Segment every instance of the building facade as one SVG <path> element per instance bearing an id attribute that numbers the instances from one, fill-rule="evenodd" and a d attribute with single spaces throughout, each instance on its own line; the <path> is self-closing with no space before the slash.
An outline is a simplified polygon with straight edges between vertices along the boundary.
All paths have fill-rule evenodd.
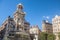
<path id="1" fill-rule="evenodd" d="M 58 34 L 60 31 L 60 16 L 56 15 L 52 20 L 53 28 L 53 32 L 56 36 L 56 40 L 59 40 L 58 35 Z"/>
<path id="2" fill-rule="evenodd" d="M 53 31 L 52 24 L 47 21 L 48 20 L 43 20 L 42 25 L 42 32 L 49 33 L 53 33 Z"/>
<path id="3" fill-rule="evenodd" d="M 10 15 L 4 22 L 0 28 L 0 39 L 3 40 L 31 40 L 30 37 L 29 31 L 30 25 L 30 23 L 25 20 L 25 12 L 23 10 L 23 5 L 22 4 L 18 4 L 17 7 L 17 9 L 14 13 L 13 19 L 12 17 L 11 19 Z M 25 37 L 26 37 L 26 38 L 25 39 Z"/>
<path id="4" fill-rule="evenodd" d="M 37 24 L 36 26 L 32 26 L 29 31 L 30 31 L 30 35 L 34 36 L 33 37 L 33 40 L 38 40 L 38 35 L 41 31 L 38 26 Z"/>

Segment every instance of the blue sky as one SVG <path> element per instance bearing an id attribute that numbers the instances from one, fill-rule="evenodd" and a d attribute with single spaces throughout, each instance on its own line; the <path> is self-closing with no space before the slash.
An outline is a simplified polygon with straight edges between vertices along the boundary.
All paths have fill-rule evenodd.
<path id="1" fill-rule="evenodd" d="M 22 3 L 24 7 L 24 12 L 26 12 L 26 14 L 25 19 L 29 22 L 30 22 L 31 25 L 38 25 L 41 30 L 42 26 L 42 20 L 46 19 L 49 20 L 51 23 L 52 18 L 56 15 L 60 15 L 60 0 L 0 0 L 0 25 L 3 23 L 6 18 L 10 15 L 12 18 L 13 16 L 13 15 L 17 8 L 17 4 Z M 48 18 L 49 19 L 47 19 L 47 18 Z"/>

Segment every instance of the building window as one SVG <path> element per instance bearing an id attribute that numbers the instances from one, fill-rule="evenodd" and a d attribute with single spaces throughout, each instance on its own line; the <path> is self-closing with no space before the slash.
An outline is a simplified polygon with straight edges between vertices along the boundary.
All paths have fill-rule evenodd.
<path id="1" fill-rule="evenodd" d="M 11 36 L 11 34 L 8 35 Z"/>
<path id="2" fill-rule="evenodd" d="M 24 30 L 27 31 L 26 27 Z"/>
<path id="3" fill-rule="evenodd" d="M 14 34 L 9 34 L 9 36 L 14 36 Z"/>

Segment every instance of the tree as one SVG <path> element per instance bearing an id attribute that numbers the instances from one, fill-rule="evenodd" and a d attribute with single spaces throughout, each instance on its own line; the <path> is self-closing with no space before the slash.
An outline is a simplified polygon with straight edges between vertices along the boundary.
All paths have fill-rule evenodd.
<path id="1" fill-rule="evenodd" d="M 55 40 L 55 35 L 53 34 L 48 34 L 48 36 L 47 40 Z"/>
<path id="2" fill-rule="evenodd" d="M 41 32 L 38 36 L 38 40 L 55 40 L 55 35 L 54 34 L 50 34 L 43 32 Z"/>
<path id="3" fill-rule="evenodd" d="M 58 34 L 59 40 L 60 40 L 60 31 Z"/>
<path id="4" fill-rule="evenodd" d="M 38 40 L 46 40 L 47 39 L 47 35 L 46 34 L 48 33 L 41 32 L 38 37 Z"/>

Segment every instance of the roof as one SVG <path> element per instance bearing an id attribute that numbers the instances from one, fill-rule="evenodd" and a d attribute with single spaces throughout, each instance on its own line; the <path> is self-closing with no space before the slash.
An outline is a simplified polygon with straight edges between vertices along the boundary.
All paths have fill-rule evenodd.
<path id="1" fill-rule="evenodd" d="M 24 24 L 29 24 L 30 26 L 30 23 L 25 20 L 24 19 Z"/>
<path id="2" fill-rule="evenodd" d="M 52 23 L 50 23 L 45 20 L 43 20 L 43 23 L 46 24 L 52 25 Z"/>

